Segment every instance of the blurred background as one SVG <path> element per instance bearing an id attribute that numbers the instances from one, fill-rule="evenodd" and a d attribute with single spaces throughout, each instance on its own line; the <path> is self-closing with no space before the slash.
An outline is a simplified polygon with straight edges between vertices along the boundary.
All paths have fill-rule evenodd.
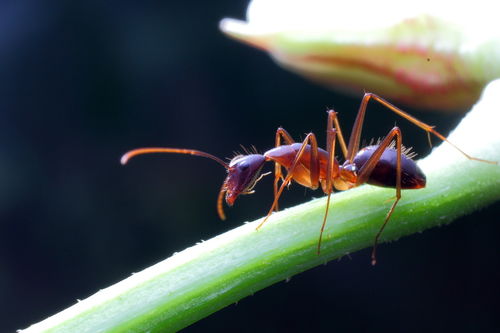
<path id="1" fill-rule="evenodd" d="M 349 132 L 362 96 L 338 95 L 277 67 L 267 55 L 224 37 L 217 27 L 222 17 L 244 18 L 247 1 L 222 0 L 217 2 L 187 1 L 61 1 L 7 0 L 0 4 L 0 332 L 24 328 L 187 247 L 266 214 L 272 200 L 272 180 L 269 176 L 256 187 L 257 194 L 239 199 L 234 207 L 226 210 L 228 221 L 219 221 L 215 209 L 216 196 L 226 173 L 219 165 L 207 159 L 179 155 L 143 156 L 122 167 L 118 158 L 129 149 L 144 146 L 164 146 L 200 149 L 221 157 L 233 157 L 233 151 L 254 145 L 262 152 L 273 146 L 276 127 L 283 126 L 298 140 L 311 130 L 318 134 L 320 143 L 325 141 L 326 109 L 333 106 L 339 112 L 344 131 Z M 190 326 L 185 332 L 230 331 L 289 332 L 322 331 L 414 332 L 419 331 L 489 332 L 500 324 L 498 314 L 500 270 L 499 203 L 449 225 L 379 247 L 379 265 L 370 267 L 368 249 L 301 274 L 250 296 Z M 362 136 L 367 140 L 385 135 L 395 122 L 403 128 L 406 142 L 423 157 L 430 152 L 425 133 L 405 123 L 373 104 Z M 447 134 L 460 120 L 461 115 L 405 109 Z M 282 197 L 282 208 L 323 195 L 295 185 Z"/>

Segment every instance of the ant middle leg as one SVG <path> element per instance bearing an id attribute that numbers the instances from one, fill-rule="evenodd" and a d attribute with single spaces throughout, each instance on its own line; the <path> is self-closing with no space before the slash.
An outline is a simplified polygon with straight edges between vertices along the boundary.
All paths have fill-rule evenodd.
<path id="1" fill-rule="evenodd" d="M 320 254 L 323 233 L 326 225 L 326 221 L 328 216 L 331 196 L 333 189 L 333 181 L 338 175 L 338 165 L 336 170 L 335 168 L 336 164 L 335 157 L 335 145 L 337 136 L 339 137 L 339 141 L 344 157 L 346 157 L 347 151 L 344 138 L 343 137 L 338 120 L 337 113 L 333 110 L 328 110 L 327 135 L 327 140 L 326 144 L 328 156 L 326 178 L 322 187 L 323 191 L 327 196 L 325 212 L 320 230 L 317 248 L 317 254 Z"/>
<path id="2" fill-rule="evenodd" d="M 332 109 L 327 111 L 328 116 L 327 127 L 327 151 L 330 153 L 335 142 L 338 136 L 340 146 L 345 159 L 347 156 L 347 147 L 341 129 L 338 119 L 337 113 Z"/>

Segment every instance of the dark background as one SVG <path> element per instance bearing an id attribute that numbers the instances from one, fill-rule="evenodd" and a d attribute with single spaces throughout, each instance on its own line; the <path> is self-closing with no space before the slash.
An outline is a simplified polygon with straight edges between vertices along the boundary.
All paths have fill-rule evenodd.
<path id="1" fill-rule="evenodd" d="M 0 1 L 0 331 L 5 332 L 29 326 L 120 280 L 196 243 L 263 215 L 271 205 L 272 189 L 270 177 L 259 184 L 256 195 L 241 198 L 232 209 L 227 209 L 228 221 L 218 221 L 214 205 L 225 171 L 213 161 L 185 156 L 145 156 L 124 167 L 119 165 L 120 155 L 130 148 L 159 145 L 200 149 L 224 158 L 244 146 L 254 145 L 263 152 L 273 146 L 275 129 L 281 125 L 299 140 L 312 129 L 323 143 L 327 107 L 335 107 L 348 133 L 361 98 L 332 93 L 279 68 L 267 55 L 226 38 L 218 31 L 218 21 L 225 16 L 243 18 L 247 1 L 65 1 Z M 187 328 L 185 332 L 231 331 L 288 332 L 322 331 L 379 332 L 423 331 L 488 332 L 498 327 L 499 266 L 498 204 L 445 226 L 380 247 L 378 266 L 369 266 L 369 249 L 311 270 L 248 297 Z M 396 122 L 390 114 L 372 105 L 363 137 L 382 137 Z M 448 133 L 461 117 L 409 109 L 414 115 Z M 424 156 L 429 152 L 423 131 L 404 127 L 405 141 Z M 282 206 L 289 206 L 322 194 L 294 186 L 284 195 Z"/>

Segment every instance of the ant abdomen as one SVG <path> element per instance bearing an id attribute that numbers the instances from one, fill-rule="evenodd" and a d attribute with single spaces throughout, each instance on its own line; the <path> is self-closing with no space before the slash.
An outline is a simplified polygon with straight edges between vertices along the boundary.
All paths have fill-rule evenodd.
<path id="1" fill-rule="evenodd" d="M 368 178 L 367 183 L 372 185 L 395 188 L 396 187 L 397 171 L 397 150 L 394 148 L 386 148 Z M 417 189 L 425 187 L 426 183 L 426 176 L 418 166 L 415 161 L 403 153 L 401 156 L 401 189 Z M 372 145 L 363 148 L 355 155 L 353 162 L 357 167 L 359 171 L 370 158 L 379 146 L 377 145 Z"/>

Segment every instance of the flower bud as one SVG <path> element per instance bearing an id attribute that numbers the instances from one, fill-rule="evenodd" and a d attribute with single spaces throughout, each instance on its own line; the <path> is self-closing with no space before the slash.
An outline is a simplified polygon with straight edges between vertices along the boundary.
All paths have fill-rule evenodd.
<path id="1" fill-rule="evenodd" d="M 397 1 L 379 0 L 375 2 L 362 1 L 280 0 L 255 0 L 250 3 L 247 13 L 247 22 L 231 19 L 221 20 L 220 27 L 228 36 L 268 52 L 278 64 L 311 80 L 332 88 L 360 95 L 365 91 L 378 94 L 392 101 L 422 108 L 448 110 L 467 110 L 478 98 L 484 86 L 493 79 L 500 77 L 500 27 L 494 2 L 479 0 L 472 2 L 438 1 L 421 0 L 417 1 Z"/>

